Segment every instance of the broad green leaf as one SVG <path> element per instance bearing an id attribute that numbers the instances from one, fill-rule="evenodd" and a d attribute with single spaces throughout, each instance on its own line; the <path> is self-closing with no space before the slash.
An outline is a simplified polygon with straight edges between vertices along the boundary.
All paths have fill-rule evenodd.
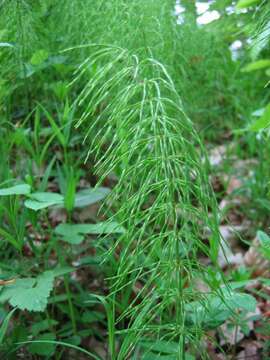
<path id="1" fill-rule="evenodd" d="M 251 312 L 255 311 L 256 307 L 256 301 L 254 297 L 248 294 L 238 292 L 230 290 L 224 287 L 220 290 L 222 290 L 222 298 L 217 296 L 213 297 L 210 301 L 210 308 L 219 307 L 223 307 L 228 308 L 234 311 L 235 310 L 240 309 L 245 310 Z"/>
<path id="2" fill-rule="evenodd" d="M 81 343 L 82 339 L 80 336 L 76 335 L 75 335 L 73 336 L 72 336 L 68 338 L 65 339 L 65 342 L 70 344 L 78 346 Z"/>
<path id="3" fill-rule="evenodd" d="M 56 348 L 55 339 L 56 339 L 55 334 L 49 333 L 44 333 L 46 334 L 42 334 L 35 338 L 35 342 L 32 343 L 27 347 L 29 352 L 36 355 L 44 356 L 48 357 L 49 356 L 51 357 L 54 353 Z M 42 341 L 47 341 L 45 342 Z"/>
<path id="4" fill-rule="evenodd" d="M 254 283 L 255 285 L 256 281 L 257 280 L 251 279 L 246 279 L 248 280 L 234 281 L 230 282 L 230 287 L 234 290 L 244 288 L 245 286 L 250 285 Z"/>
<path id="5" fill-rule="evenodd" d="M 62 276 L 72 272 L 75 270 L 73 267 L 67 266 L 60 266 L 58 267 L 57 267 L 50 271 L 54 272 L 53 273 L 54 277 Z"/>
<path id="6" fill-rule="evenodd" d="M 64 236 L 63 236 L 62 240 L 68 243 L 73 245 L 77 245 L 83 242 L 84 240 L 84 236 L 76 233 L 75 234 L 71 234 Z"/>
<path id="7" fill-rule="evenodd" d="M 228 303 L 232 308 L 237 309 L 237 308 L 245 310 L 248 312 L 254 312 L 256 308 L 256 299 L 252 296 L 248 294 L 242 293 L 233 293 L 230 298 L 226 299 L 228 300 Z"/>
<path id="8" fill-rule="evenodd" d="M 34 66 L 40 65 L 49 58 L 49 54 L 46 50 L 42 49 L 37 51 L 32 55 L 32 56 L 30 61 L 32 65 L 36 65 Z"/>
<path id="9" fill-rule="evenodd" d="M 75 244 L 73 245 L 79 244 L 84 240 L 84 236 L 77 231 L 73 226 L 75 226 L 76 225 L 66 224 L 61 224 L 57 226 L 55 230 L 56 234 L 60 235 L 64 238 L 61 239 L 71 244 Z"/>
<path id="10" fill-rule="evenodd" d="M 48 202 L 61 203 L 64 199 L 62 195 L 57 193 L 49 192 L 35 192 L 37 193 L 33 193 L 30 195 L 31 199 L 41 202 Z"/>
<path id="11" fill-rule="evenodd" d="M 27 195 L 30 193 L 31 189 L 30 185 L 26 184 L 21 184 L 12 187 L 0 189 L 0 196 L 17 195 Z"/>
<path id="12" fill-rule="evenodd" d="M 56 234 L 64 236 L 72 236 L 78 234 L 78 232 L 75 226 L 77 225 L 67 224 L 59 224 L 55 229 Z"/>
<path id="13" fill-rule="evenodd" d="M 250 72 L 266 68 L 270 67 L 270 60 L 268 59 L 263 59 L 250 63 L 243 68 L 242 71 L 245 72 Z"/>
<path id="14" fill-rule="evenodd" d="M 38 335 L 41 332 L 43 332 L 50 329 L 52 326 L 56 326 L 58 323 L 59 322 L 53 319 L 46 319 L 38 322 L 35 322 L 31 327 L 31 334 L 34 336 Z"/>
<path id="15" fill-rule="evenodd" d="M 252 131 L 259 131 L 264 129 L 270 126 L 270 104 L 268 104 L 265 109 L 262 116 L 258 119 L 252 124 L 250 125 L 249 129 Z"/>
<path id="16" fill-rule="evenodd" d="M 35 278 L 18 279 L 14 284 L 4 286 L 0 291 L 0 302 L 8 301 L 13 307 L 17 307 L 22 310 L 35 311 L 44 311 L 47 305 L 49 295 L 53 287 L 54 276 L 52 271 L 47 271 Z"/>
<path id="17" fill-rule="evenodd" d="M 261 245 L 265 247 L 268 247 L 270 250 L 270 238 L 266 233 L 262 231 L 258 231 L 257 234 L 257 236 L 259 240 Z"/>
<path id="18" fill-rule="evenodd" d="M 93 311 L 87 311 L 82 314 L 81 321 L 84 323 L 90 323 L 97 322 L 105 319 L 105 314 L 101 312 Z"/>
<path id="19" fill-rule="evenodd" d="M 100 188 L 92 189 L 86 189 L 82 190 L 75 195 L 75 207 L 80 208 L 91 205 L 99 201 L 104 199 L 110 192 L 110 189 L 105 187 L 98 187 Z"/>
<path id="20" fill-rule="evenodd" d="M 53 206 L 56 204 L 53 202 L 40 202 L 33 200 L 26 200 L 24 204 L 26 207 L 32 210 L 36 211 L 41 210 L 47 208 L 51 206 Z"/>
<path id="21" fill-rule="evenodd" d="M 106 222 L 102 222 L 95 224 L 61 224 L 56 227 L 56 233 L 65 236 L 69 234 L 70 233 L 93 234 L 101 234 L 120 233 L 124 233 L 125 229 L 118 224 L 117 222 L 107 221 Z"/>
<path id="22" fill-rule="evenodd" d="M 30 198 L 25 201 L 25 206 L 30 209 L 36 211 L 52 206 L 56 205 L 60 205 L 64 203 L 64 197 L 60 194 L 56 193 L 44 192 L 36 192 L 38 193 L 33 193 L 29 196 Z"/>
<path id="23" fill-rule="evenodd" d="M 85 265 L 97 265 L 101 263 L 102 259 L 102 257 L 100 256 L 87 256 L 80 258 L 78 261 L 78 266 Z"/>
<path id="24" fill-rule="evenodd" d="M 107 221 L 108 222 L 103 222 L 96 224 L 61 224 L 57 226 L 55 230 L 56 234 L 61 235 L 66 242 L 73 244 L 77 244 L 81 243 L 84 239 L 83 235 L 88 234 L 105 234 L 120 233 L 124 233 L 125 229 L 115 222 Z"/>
<path id="25" fill-rule="evenodd" d="M 236 6 L 237 9 L 241 9 L 258 4 L 262 1 L 260 0 L 239 0 Z"/>
<path id="26" fill-rule="evenodd" d="M 194 324 L 199 324 L 209 328 L 215 328 L 219 326 L 232 316 L 235 311 L 241 310 L 251 312 L 255 311 L 256 307 L 256 301 L 254 297 L 248 294 L 232 291 L 224 287 L 220 296 L 209 295 L 203 302 L 196 301 L 190 303 L 186 305 L 186 308 L 188 315 L 189 320 Z"/>

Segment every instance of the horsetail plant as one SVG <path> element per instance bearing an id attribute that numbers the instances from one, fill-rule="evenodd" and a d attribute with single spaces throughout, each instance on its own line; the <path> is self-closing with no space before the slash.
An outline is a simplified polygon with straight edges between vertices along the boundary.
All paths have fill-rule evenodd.
<path id="1" fill-rule="evenodd" d="M 184 359 L 187 344 L 194 344 L 200 341 L 201 331 L 196 320 L 190 320 L 186 305 L 195 300 L 203 301 L 204 296 L 196 286 L 196 282 L 201 281 L 208 284 L 209 292 L 212 286 L 208 271 L 200 263 L 200 256 L 210 257 L 212 268 L 218 268 L 216 263 L 219 244 L 216 203 L 207 176 L 207 160 L 202 168 L 202 159 L 206 159 L 203 146 L 191 122 L 184 113 L 180 98 L 168 73 L 162 64 L 151 57 L 142 59 L 123 48 L 100 45 L 90 45 L 92 54 L 78 69 L 74 82 L 85 77 L 86 72 L 92 74 L 75 102 L 84 109 L 77 126 L 88 126 L 85 141 L 90 140 L 89 157 L 94 153 L 96 170 L 101 182 L 113 172 L 117 175 L 118 181 L 109 199 L 110 204 L 118 203 L 118 208 L 113 217 L 126 228 L 126 232 L 110 248 L 104 258 L 117 257 L 118 266 L 116 272 L 108 279 L 110 290 L 108 297 L 115 305 L 115 335 L 122 339 L 117 355 L 112 353 L 112 358 L 125 359 L 136 350 L 142 341 L 173 340 L 179 344 L 177 358 Z M 203 232 L 209 228 L 212 234 L 208 243 L 203 238 Z"/>

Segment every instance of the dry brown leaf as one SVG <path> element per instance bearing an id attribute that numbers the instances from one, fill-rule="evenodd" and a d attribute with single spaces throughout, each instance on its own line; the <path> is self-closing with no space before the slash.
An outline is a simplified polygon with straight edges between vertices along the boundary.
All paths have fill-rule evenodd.
<path id="1" fill-rule="evenodd" d="M 90 205 L 80 209 L 76 209 L 76 210 L 74 213 L 74 219 L 79 223 L 89 222 L 90 220 L 92 221 L 98 219 L 98 215 L 100 207 L 100 203 L 96 203 L 91 205 Z"/>
<path id="2" fill-rule="evenodd" d="M 232 346 L 236 345 L 238 343 L 242 340 L 243 340 L 245 335 L 242 333 L 240 327 L 238 326 L 231 327 L 228 323 L 225 323 L 220 326 L 220 330 L 222 331 L 222 337 L 220 341 L 220 345 L 224 346 L 222 345 L 228 344 Z"/>
<path id="3" fill-rule="evenodd" d="M 49 209 L 49 219 L 51 220 L 53 224 L 63 223 L 67 221 L 67 213 L 65 209 L 61 208 L 53 208 Z"/>
<path id="4" fill-rule="evenodd" d="M 209 154 L 209 161 L 212 166 L 216 166 L 220 165 L 223 161 L 224 158 L 226 154 L 227 148 L 225 145 L 221 145 L 212 149 Z"/>
<path id="5" fill-rule="evenodd" d="M 242 180 L 234 176 L 231 176 L 229 180 L 227 185 L 227 189 L 226 190 L 227 194 L 230 194 L 234 192 L 243 186 L 243 184 Z"/>
<path id="6" fill-rule="evenodd" d="M 262 276 L 269 277 L 270 275 L 270 264 L 269 260 L 265 259 L 259 250 L 259 240 L 256 236 L 249 249 L 246 253 L 244 257 L 244 262 L 246 266 L 253 268 L 253 276 L 255 277 Z"/>
<path id="7" fill-rule="evenodd" d="M 237 234 L 241 232 L 246 228 L 242 226 L 237 226 L 221 225 L 219 229 L 220 230 L 221 238 L 221 245 L 219 249 L 218 259 L 219 265 L 223 268 L 227 266 L 228 265 L 240 265 L 244 263 L 243 254 L 240 252 L 234 253 L 231 248 L 235 248 L 237 244 Z"/>
<path id="8" fill-rule="evenodd" d="M 259 352 L 261 348 L 261 344 L 259 342 L 255 341 L 246 340 L 240 345 L 244 346 L 244 350 L 238 353 L 236 360 L 261 360 L 261 356 L 260 356 Z"/>
<path id="9" fill-rule="evenodd" d="M 107 360 L 107 351 L 103 342 L 98 341 L 92 337 L 91 337 L 89 345 L 89 348 L 97 353 L 100 358 L 105 360 L 106 358 Z"/>

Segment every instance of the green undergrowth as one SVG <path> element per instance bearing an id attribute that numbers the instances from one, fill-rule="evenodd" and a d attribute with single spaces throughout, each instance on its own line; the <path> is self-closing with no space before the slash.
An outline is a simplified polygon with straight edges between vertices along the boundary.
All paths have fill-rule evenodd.
<path id="1" fill-rule="evenodd" d="M 211 4 L 218 7 L 222 18 L 206 26 L 197 26 L 194 16 L 187 16 L 184 24 L 178 24 L 174 9 L 175 1 L 104 1 L 96 0 L 52 1 L 11 0 L 0 2 L 0 135 L 1 166 L 0 171 L 0 319 L 0 350 L 2 358 L 67 359 L 79 356 L 96 359 L 209 359 L 209 342 L 214 343 L 217 352 L 224 353 L 228 349 L 219 343 L 224 323 L 248 335 L 246 312 L 255 312 L 256 297 L 245 291 L 251 272 L 234 271 L 226 273 L 220 268 L 219 259 L 226 246 L 218 230 L 223 218 L 218 206 L 219 194 L 214 193 L 211 182 L 214 171 L 208 160 L 208 148 L 224 142 L 238 143 L 232 150 L 239 158 L 255 158 L 258 164 L 239 192 L 248 190 L 249 205 L 246 212 L 265 230 L 266 219 L 265 210 L 269 204 L 269 183 L 268 136 L 269 114 L 268 95 L 262 90 L 266 82 L 262 69 L 267 70 L 267 44 L 261 35 L 256 35 L 256 55 L 249 53 L 248 38 L 250 29 L 237 27 L 238 18 L 248 24 L 253 10 L 227 17 L 224 0 Z M 239 35 L 243 41 L 244 48 L 239 60 L 233 60 L 229 46 Z M 263 256 L 268 259 L 268 234 L 260 231 Z M 263 9 L 259 34 L 268 31 Z M 223 172 L 234 171 L 228 168 L 224 164 Z M 260 54 L 266 58 L 258 64 Z"/>

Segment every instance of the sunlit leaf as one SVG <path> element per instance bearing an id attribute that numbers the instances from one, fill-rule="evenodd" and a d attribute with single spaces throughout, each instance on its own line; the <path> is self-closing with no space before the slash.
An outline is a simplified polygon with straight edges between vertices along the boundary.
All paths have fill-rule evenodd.
<path id="1" fill-rule="evenodd" d="M 75 195 L 75 207 L 79 208 L 83 207 L 88 206 L 97 202 L 104 199 L 110 192 L 110 189 L 105 187 L 98 187 L 100 188 L 92 189 L 86 189 L 82 190 Z"/>
<path id="2" fill-rule="evenodd" d="M 270 67 L 270 60 L 268 59 L 263 59 L 250 63 L 243 68 L 242 71 L 245 72 L 250 72 L 254 71 L 259 70 Z"/>
<path id="3" fill-rule="evenodd" d="M 25 206 L 30 209 L 37 211 L 51 206 L 63 204 L 64 200 L 64 198 L 61 194 L 48 192 L 39 192 L 35 193 L 32 193 L 29 200 L 28 198 L 25 202 Z"/>
<path id="4" fill-rule="evenodd" d="M 26 195 L 30 193 L 31 189 L 30 185 L 26 184 L 21 184 L 12 187 L 0 189 L 0 196 L 17 195 Z"/>
<path id="5" fill-rule="evenodd" d="M 0 42 L 0 47 L 13 47 L 15 46 L 10 43 L 4 42 Z"/>
<path id="6" fill-rule="evenodd" d="M 37 51 L 32 55 L 32 56 L 30 61 L 32 65 L 39 65 L 43 63 L 44 61 L 48 59 L 49 55 L 49 54 L 46 50 L 42 49 Z"/>
<path id="7" fill-rule="evenodd" d="M 236 6 L 237 9 L 241 9 L 258 4 L 262 1 L 260 0 L 239 0 Z"/>
<path id="8" fill-rule="evenodd" d="M 250 125 L 249 129 L 252 131 L 259 131 L 264 129 L 270 126 L 270 104 L 268 104 L 263 113 L 263 115 Z"/>

